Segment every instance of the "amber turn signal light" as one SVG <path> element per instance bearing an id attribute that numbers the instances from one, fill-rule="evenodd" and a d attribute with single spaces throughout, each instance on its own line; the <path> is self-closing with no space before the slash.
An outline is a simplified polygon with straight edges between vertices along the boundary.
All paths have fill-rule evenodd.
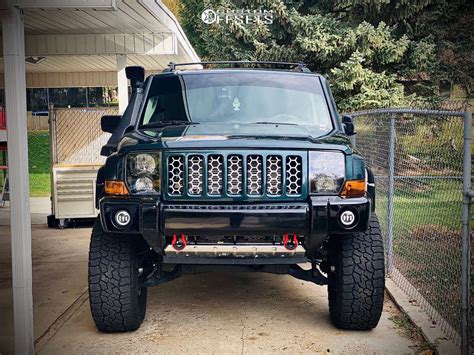
<path id="1" fill-rule="evenodd" d="M 108 195 L 112 195 L 116 196 L 121 195 L 129 195 L 128 190 L 124 182 L 122 181 L 117 180 L 114 180 L 110 181 L 105 181 L 105 194 Z"/>
<path id="2" fill-rule="evenodd" d="M 366 185 L 365 180 L 349 180 L 344 183 L 344 185 L 342 191 L 340 195 L 342 197 L 362 197 L 365 195 L 366 191 Z"/>

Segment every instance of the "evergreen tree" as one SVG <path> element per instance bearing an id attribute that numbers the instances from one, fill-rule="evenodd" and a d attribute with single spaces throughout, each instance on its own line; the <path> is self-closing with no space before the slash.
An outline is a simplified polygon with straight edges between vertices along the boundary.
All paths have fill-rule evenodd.
<path id="1" fill-rule="evenodd" d="M 310 69 L 326 76 L 331 83 L 336 100 L 341 110 L 349 110 L 387 106 L 422 105 L 438 98 L 438 87 L 443 80 L 461 84 L 468 89 L 472 74 L 459 66 L 459 61 L 469 61 L 458 56 L 457 38 L 464 36 L 463 45 L 471 38 L 469 45 L 472 51 L 472 33 L 470 29 L 461 36 L 448 32 L 457 11 L 469 12 L 466 2 L 459 0 L 450 3 L 440 0 L 399 0 L 395 1 L 375 0 L 349 0 L 293 1 L 279 2 L 268 0 L 206 0 L 182 0 L 180 19 L 190 40 L 202 58 L 208 60 L 252 60 L 305 61 Z M 258 23 L 242 24 L 234 22 L 206 24 L 201 19 L 201 13 L 206 9 L 220 10 L 257 9 L 273 11 L 273 24 Z M 435 30 L 431 29 L 439 19 L 445 19 Z M 447 43 L 455 59 L 445 58 L 449 52 Z M 446 14 L 446 7 L 453 11 Z"/>

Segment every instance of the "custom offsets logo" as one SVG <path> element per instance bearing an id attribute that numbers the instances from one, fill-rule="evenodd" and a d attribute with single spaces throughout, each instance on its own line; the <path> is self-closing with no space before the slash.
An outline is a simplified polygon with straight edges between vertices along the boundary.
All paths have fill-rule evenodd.
<path id="1" fill-rule="evenodd" d="M 239 24 L 273 24 L 273 10 L 250 10 L 246 9 L 234 10 L 219 10 L 205 9 L 201 14 L 201 18 L 203 22 L 209 25 L 214 23 L 218 24 L 222 23 L 229 24 L 233 22 Z"/>

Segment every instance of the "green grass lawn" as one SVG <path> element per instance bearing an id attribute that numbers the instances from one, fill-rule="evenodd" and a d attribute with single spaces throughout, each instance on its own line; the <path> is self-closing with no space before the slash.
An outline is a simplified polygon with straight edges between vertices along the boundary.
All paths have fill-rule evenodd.
<path id="1" fill-rule="evenodd" d="M 394 211 L 394 231 L 395 235 L 400 235 L 415 228 L 439 226 L 446 230 L 455 231 L 461 229 L 462 184 L 461 180 L 447 179 L 421 179 L 419 180 L 413 180 L 406 186 L 399 182 L 395 182 Z M 385 218 L 387 211 L 387 198 L 384 191 L 379 191 L 377 197 L 377 213 L 380 218 Z"/>
<path id="2" fill-rule="evenodd" d="M 50 196 L 50 159 L 49 136 L 47 131 L 40 131 L 38 132 L 29 132 L 28 137 L 29 161 L 30 191 L 30 195 L 35 197 L 42 196 Z"/>
<path id="3" fill-rule="evenodd" d="M 50 196 L 50 167 L 49 144 L 48 132 L 44 131 L 38 132 L 28 132 L 29 164 L 30 190 L 30 195 L 34 197 L 39 197 Z M 3 160 L 3 156 L 0 155 L 0 165 L 6 164 Z M 3 179 L 0 178 L 0 190 L 1 188 Z"/>
<path id="4" fill-rule="evenodd" d="M 49 136 L 47 131 L 40 131 L 36 132 L 28 132 L 28 139 L 29 161 L 30 192 L 30 195 L 34 197 L 39 197 L 50 196 L 50 169 Z M 0 154 L 0 165 L 4 165 L 3 156 Z M 4 179 L 0 178 L 0 190 Z"/>
<path id="5" fill-rule="evenodd" d="M 461 220 L 462 182 L 454 179 L 424 179 L 410 182 L 409 186 L 401 181 L 395 182 L 393 239 L 394 265 L 425 298 L 450 324 L 459 329 L 461 254 Z M 380 190 L 377 199 L 377 212 L 385 236 L 387 229 L 387 196 Z M 448 298 L 452 302 L 445 302 Z"/>

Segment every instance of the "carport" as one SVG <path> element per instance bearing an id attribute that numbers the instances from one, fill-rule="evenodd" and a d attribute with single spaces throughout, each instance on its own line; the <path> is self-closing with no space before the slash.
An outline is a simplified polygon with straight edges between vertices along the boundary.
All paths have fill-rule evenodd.
<path id="1" fill-rule="evenodd" d="M 1 52 L 4 77 L 0 84 L 5 87 L 5 101 L 8 130 L 9 169 L 10 179 L 12 276 L 15 353 L 34 353 L 31 239 L 27 138 L 26 87 L 118 86 L 119 111 L 124 112 L 128 102 L 128 87 L 124 68 L 128 65 L 142 65 L 148 72 L 158 71 L 171 61 L 176 62 L 199 61 L 197 56 L 174 16 L 159 0 L 87 0 L 13 0 L 1 2 L 0 7 L 2 22 L 2 41 Z"/>

